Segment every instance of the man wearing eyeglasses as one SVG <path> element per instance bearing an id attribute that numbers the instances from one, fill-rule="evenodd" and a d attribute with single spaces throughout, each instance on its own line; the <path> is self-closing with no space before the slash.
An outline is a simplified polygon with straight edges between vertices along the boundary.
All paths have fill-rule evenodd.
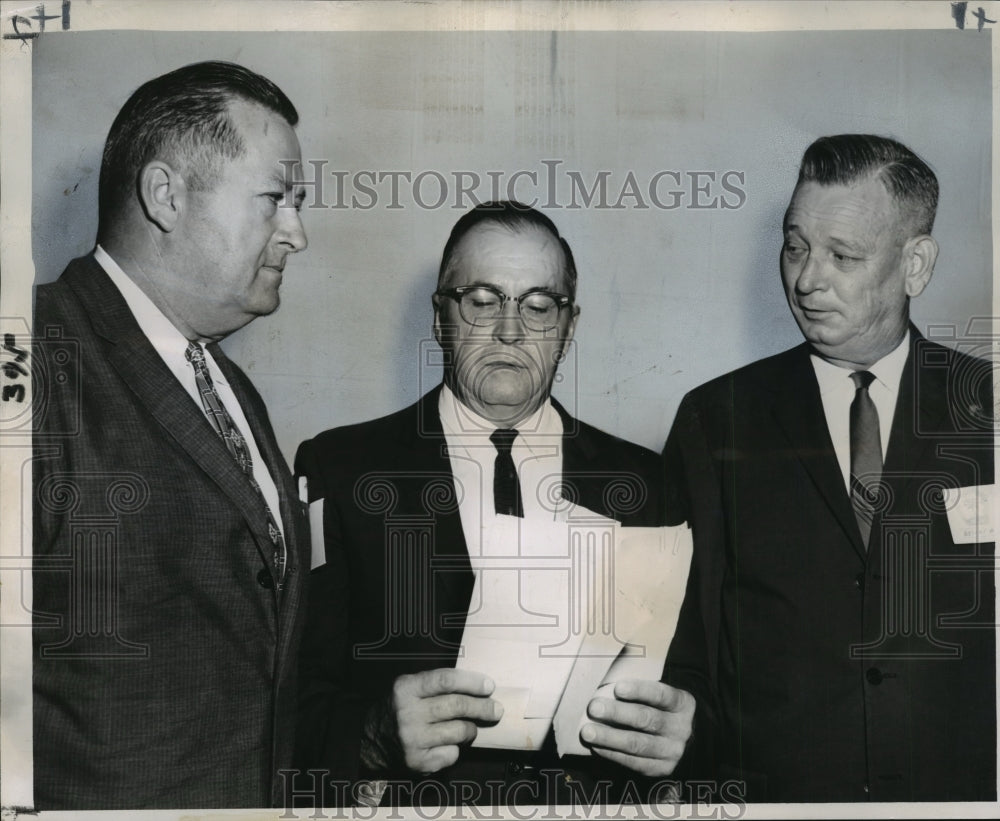
<path id="1" fill-rule="evenodd" d="M 441 804 L 564 803 L 590 795 L 597 780 L 634 800 L 649 800 L 649 785 L 672 774 L 690 735 L 695 699 L 687 692 L 656 681 L 619 681 L 613 693 L 591 699 L 581 736 L 594 755 L 557 757 L 551 730 L 541 750 L 528 752 L 470 747 L 480 727 L 497 723 L 506 708 L 487 675 L 455 667 L 467 613 L 490 602 L 471 602 L 475 580 L 469 555 L 479 548 L 481 531 L 503 516 L 553 518 L 553 506 L 569 501 L 626 525 L 656 526 L 663 523 L 661 480 L 655 454 L 577 421 L 549 395 L 578 319 L 575 264 L 569 246 L 547 216 L 514 202 L 479 205 L 458 220 L 445 247 L 434 302 L 434 334 L 444 353 L 444 383 L 410 407 L 385 418 L 323 433 L 300 446 L 295 470 L 308 478 L 310 500 L 322 499 L 325 563 L 310 576 L 311 603 L 303 649 L 299 765 L 350 783 L 353 795 L 324 797 L 324 803 Z M 385 796 L 386 785 L 410 787 Z"/>

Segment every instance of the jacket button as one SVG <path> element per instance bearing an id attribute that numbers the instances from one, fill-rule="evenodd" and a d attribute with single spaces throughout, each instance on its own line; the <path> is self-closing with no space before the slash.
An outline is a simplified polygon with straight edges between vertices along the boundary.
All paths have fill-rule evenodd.
<path id="1" fill-rule="evenodd" d="M 864 573 L 859 573 L 855 578 L 855 584 L 858 589 L 863 591 L 865 587 L 865 577 Z"/>
<path id="2" fill-rule="evenodd" d="M 262 588 L 270 589 L 274 587 L 274 582 L 269 570 L 266 568 L 262 568 L 258 573 L 256 577 L 258 583 Z"/>
<path id="3" fill-rule="evenodd" d="M 866 672 L 866 678 L 869 683 L 875 686 L 879 685 L 883 679 L 883 674 L 877 667 L 871 667 Z"/>

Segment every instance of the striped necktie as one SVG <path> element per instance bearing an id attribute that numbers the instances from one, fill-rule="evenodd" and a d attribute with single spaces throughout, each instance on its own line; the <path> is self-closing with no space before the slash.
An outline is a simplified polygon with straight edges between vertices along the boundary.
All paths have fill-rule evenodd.
<path id="1" fill-rule="evenodd" d="M 881 442 L 878 413 L 869 393 L 869 387 L 876 377 L 869 371 L 858 371 L 849 375 L 857 388 L 850 409 L 850 498 L 861 533 L 863 543 L 867 548 L 874 516 L 874 504 L 877 499 L 877 490 L 883 467 Z"/>
<path id="2" fill-rule="evenodd" d="M 279 593 L 284 580 L 287 557 L 285 542 L 258 483 L 254 478 L 252 456 L 244 438 L 230 416 L 221 400 L 207 367 L 204 351 L 200 344 L 191 342 L 184 354 L 193 367 L 198 390 L 206 416 L 259 497 L 265 509 L 269 535 L 273 548 L 273 560 Z"/>

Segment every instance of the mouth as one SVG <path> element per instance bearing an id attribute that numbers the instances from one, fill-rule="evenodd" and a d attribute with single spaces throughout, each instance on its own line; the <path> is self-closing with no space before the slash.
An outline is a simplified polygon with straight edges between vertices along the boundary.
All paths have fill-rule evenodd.
<path id="1" fill-rule="evenodd" d="M 803 306 L 799 304 L 799 308 L 805 318 L 811 321 L 821 321 L 832 315 L 832 311 Z"/>
<path id="2" fill-rule="evenodd" d="M 526 368 L 523 363 L 507 359 L 493 359 L 478 362 L 480 368 L 520 370 Z"/>
<path id="3" fill-rule="evenodd" d="M 532 370 L 527 363 L 509 357 L 493 356 L 482 358 L 468 359 L 461 368 L 470 373 L 478 373 L 477 379 L 492 378 L 519 378 L 523 375 L 532 373 Z"/>

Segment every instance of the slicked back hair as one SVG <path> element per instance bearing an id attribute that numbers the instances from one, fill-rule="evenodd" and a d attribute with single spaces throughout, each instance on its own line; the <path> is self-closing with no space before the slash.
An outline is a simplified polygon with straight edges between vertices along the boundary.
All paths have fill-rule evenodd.
<path id="1" fill-rule="evenodd" d="M 558 243 L 562 249 L 564 257 L 564 273 L 571 301 L 575 299 L 577 276 L 574 258 L 568 243 L 560 234 L 554 223 L 542 212 L 516 201 L 493 201 L 477 205 L 464 214 L 455 224 L 444 249 L 439 270 L 438 289 L 444 285 L 454 266 L 455 250 L 460 242 L 471 229 L 480 224 L 490 224 L 502 226 L 513 232 L 519 231 L 534 227 L 550 234 Z"/>
<path id="2" fill-rule="evenodd" d="M 931 232 L 935 218 L 939 192 L 938 181 L 933 171 L 924 161 L 904 145 L 890 138 L 865 134 L 842 134 L 819 138 L 808 147 L 801 162 L 797 186 L 807 182 L 815 182 L 822 185 L 851 185 L 872 177 L 881 181 L 899 209 L 901 220 L 914 236 Z"/>
<path id="3" fill-rule="evenodd" d="M 258 104 L 279 115 L 293 127 L 298 123 L 298 113 L 286 95 L 270 80 L 239 65 L 220 61 L 208 61 L 184 66 L 147 82 L 135 91 L 120 110 L 109 131 L 103 154 L 99 187 L 100 226 L 106 227 L 136 188 L 139 172 L 149 162 L 158 158 L 178 165 L 187 185 L 194 190 L 203 190 L 212 184 L 224 159 L 235 159 L 243 155 L 246 146 L 228 114 L 229 105 L 237 100 Z"/>

